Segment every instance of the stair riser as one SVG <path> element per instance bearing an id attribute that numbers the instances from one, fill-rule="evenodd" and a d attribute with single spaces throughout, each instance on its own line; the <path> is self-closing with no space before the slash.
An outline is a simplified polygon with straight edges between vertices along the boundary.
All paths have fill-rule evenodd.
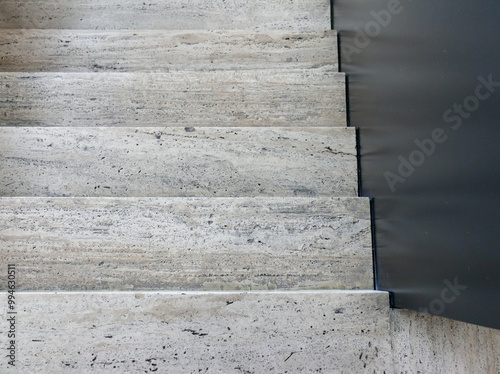
<path id="1" fill-rule="evenodd" d="M 346 126 L 345 105 L 345 76 L 339 73 L 299 71 L 295 72 L 266 70 L 257 72 L 179 72 L 151 74 L 147 73 L 39 73 L 35 74 L 15 73 L 0 73 L 0 125 L 11 126 L 219 126 Z"/>
<path id="2" fill-rule="evenodd" d="M 129 0 L 83 1 L 77 0 L 62 1 L 28 0 L 2 0 L 0 7 L 0 28 L 39 29 L 150 29 L 188 30 L 243 29 L 260 30 L 285 30 L 296 29 L 301 31 L 330 29 L 330 1 L 322 0 L 293 0 L 285 2 L 281 0 L 255 0 L 248 3 L 234 0 L 214 0 L 209 2 L 203 1 L 181 0 L 157 1 L 148 3 Z"/>
<path id="3" fill-rule="evenodd" d="M 337 71 L 337 34 L 333 31 L 327 31 L 304 34 L 278 31 L 267 31 L 259 33 L 249 32 L 168 31 L 122 30 L 118 31 L 68 30 L 4 30 L 0 35 L 0 71 L 17 72 L 75 72 L 197 70 L 230 70 L 284 68 L 309 68 L 330 65 Z"/>
<path id="4" fill-rule="evenodd" d="M 166 198 L 38 199 L 28 198 L 4 199 L 0 200 L 0 214 L 1 246 L 10 263 L 15 263 L 21 273 L 18 290 L 128 290 L 132 289 L 211 290 L 300 289 L 322 288 L 347 289 L 372 288 L 372 268 L 369 207 L 368 199 L 351 198 L 276 198 L 200 199 Z"/>
<path id="5" fill-rule="evenodd" d="M 156 372 L 161 373 L 238 373 L 286 373 L 324 372 L 329 373 L 392 373 L 387 294 L 380 292 L 350 293 L 258 293 L 186 294 L 112 294 L 18 294 L 19 312 L 18 351 L 18 367 L 24 373 L 50 373 L 78 372 L 107 373 L 114 371 L 122 373 Z"/>
<path id="6" fill-rule="evenodd" d="M 58 128 L 2 127 L 0 131 L 0 170 L 0 196 L 198 196 L 203 197 L 236 196 L 357 196 L 356 150 L 354 129 L 346 128 L 170 128 Z"/>

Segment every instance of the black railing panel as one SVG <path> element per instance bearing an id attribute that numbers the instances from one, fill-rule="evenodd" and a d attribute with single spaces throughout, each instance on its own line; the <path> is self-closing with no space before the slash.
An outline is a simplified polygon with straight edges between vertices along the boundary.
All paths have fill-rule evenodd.
<path id="1" fill-rule="evenodd" d="M 374 199 L 377 282 L 378 289 L 391 291 L 394 307 L 412 309 L 500 329 L 500 12 L 500 2 L 495 0 L 476 2 L 462 0 L 334 0 L 334 28 L 340 32 L 341 69 L 348 74 L 350 125 L 359 128 L 360 137 L 361 193 Z"/>

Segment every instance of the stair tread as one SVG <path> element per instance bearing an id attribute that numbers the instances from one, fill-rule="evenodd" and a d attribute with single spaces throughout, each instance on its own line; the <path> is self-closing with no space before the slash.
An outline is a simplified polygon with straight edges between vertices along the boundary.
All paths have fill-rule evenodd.
<path id="1" fill-rule="evenodd" d="M 330 128 L 324 127 L 284 128 L 244 127 L 237 128 L 203 127 L 138 128 L 124 127 L 0 127 L 0 169 L 8 172 L 0 173 L 0 196 L 357 196 L 357 172 L 355 132 L 353 128 Z"/>
<path id="2" fill-rule="evenodd" d="M 287 31 L 267 31 L 258 33 L 251 31 L 141 30 L 14 30 L 3 30 L 0 34 L 0 71 L 51 71 L 55 72 L 70 71 L 77 72 L 194 70 L 233 69 L 259 69 L 282 66 L 287 68 L 304 67 L 315 67 L 332 64 L 337 71 L 337 33 L 331 30 L 306 33 L 295 33 Z"/>
<path id="3" fill-rule="evenodd" d="M 330 2 L 322 0 L 290 0 L 285 3 L 281 0 L 255 0 L 248 3 L 234 0 L 211 0 L 210 2 L 186 0 L 157 1 L 148 3 L 129 0 L 117 0 L 95 1 L 71 0 L 52 2 L 41 0 L 3 0 L 0 4 L 0 28 L 39 29 L 188 29 L 210 30 L 215 29 L 250 29 L 255 30 L 270 29 L 325 30 L 331 28 L 330 9 Z"/>
<path id="4" fill-rule="evenodd" d="M 0 125 L 19 126 L 225 126 L 346 126 L 345 75 L 325 69 L 270 69 L 246 71 L 217 71 L 203 72 L 189 71 L 161 73 L 128 72 L 115 73 L 0 73 Z"/>
<path id="5" fill-rule="evenodd" d="M 267 372 L 392 373 L 392 362 L 389 318 L 388 295 L 383 292 L 326 292 L 213 293 L 82 293 L 17 293 L 16 298 L 19 304 L 18 318 L 24 322 L 17 333 L 19 365 L 25 372 L 65 372 L 72 369 L 86 372 L 105 373 L 113 367 L 123 373 L 134 373 L 150 371 L 167 372 L 229 372 L 262 373 Z"/>
<path id="6" fill-rule="evenodd" d="M 289 289 L 353 289 L 372 288 L 373 284 L 369 200 L 362 198 L 289 198 L 0 198 L 0 230 L 2 234 L 2 252 L 23 271 L 18 284 L 18 290 L 224 290 Z"/>

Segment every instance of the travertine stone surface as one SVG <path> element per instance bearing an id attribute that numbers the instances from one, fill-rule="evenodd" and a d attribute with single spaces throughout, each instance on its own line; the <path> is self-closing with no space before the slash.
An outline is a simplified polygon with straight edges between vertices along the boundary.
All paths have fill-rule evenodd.
<path id="1" fill-rule="evenodd" d="M 159 128 L 101 127 L 97 128 L 81 127 L 0 127 L 0 196 L 251 196 L 357 196 L 357 171 L 354 128 L 201 128 L 187 127 Z"/>
<path id="2" fill-rule="evenodd" d="M 345 99 L 345 74 L 322 70 L 277 70 L 267 69 L 255 71 L 176 72 L 162 73 L 0 73 L 0 125 L 7 126 L 232 126 L 346 126 Z"/>
<path id="3" fill-rule="evenodd" d="M 163 72 L 171 70 L 229 70 L 284 68 L 307 68 L 331 65 L 337 71 L 337 35 L 335 31 L 323 31 L 307 33 L 296 33 L 284 31 L 265 31 L 258 33 L 250 31 L 220 31 L 120 30 L 116 31 L 82 30 L 1 30 L 0 35 L 0 71 L 19 72 L 67 72 L 144 71 Z"/>
<path id="4" fill-rule="evenodd" d="M 197 0 L 160 0 L 147 2 L 128 0 L 101 0 L 97 1 L 79 0 L 52 1 L 40 0 L 1 0 L 0 5 L 0 28 L 39 29 L 157 29 L 184 30 L 242 29 L 261 30 L 294 30 L 306 31 L 331 29 L 330 10 L 330 0 L 254 0 L 250 1 L 222 0 L 201 1 Z"/>
<path id="5" fill-rule="evenodd" d="M 391 311 L 391 324 L 395 373 L 400 374 L 417 374 L 421 373 L 444 374 L 470 374 L 474 373 L 489 374 L 500 374 L 500 330 L 496 330 L 469 324 L 440 317 L 427 315 L 412 311 L 395 309 Z"/>
<path id="6" fill-rule="evenodd" d="M 0 245 L 2 258 L 16 264 L 19 272 L 18 290 L 128 290 L 139 289 L 162 290 L 206 290 L 341 289 L 369 289 L 373 288 L 369 203 L 368 199 L 360 198 L 287 198 L 0 198 Z"/>
<path id="7" fill-rule="evenodd" d="M 331 374 L 352 373 L 392 373 L 388 310 L 388 294 L 381 292 L 338 292 L 325 291 L 296 293 L 284 292 L 256 293 L 77 293 L 18 293 L 18 373 L 146 373 L 327 373 Z M 3 373 L 7 362 L 4 358 L 0 363 Z M 7 322 L 2 318 L 2 326 Z M 1 293 L 2 300 L 7 296 Z"/>

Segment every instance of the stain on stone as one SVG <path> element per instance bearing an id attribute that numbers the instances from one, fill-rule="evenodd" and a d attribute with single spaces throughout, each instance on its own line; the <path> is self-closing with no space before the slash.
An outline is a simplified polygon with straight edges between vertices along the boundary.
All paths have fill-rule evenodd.
<path id="1" fill-rule="evenodd" d="M 305 188 L 297 188 L 293 190 L 294 197 L 295 196 L 316 196 L 316 192 L 311 189 Z"/>
<path id="2" fill-rule="evenodd" d="M 239 367 L 235 367 L 235 370 L 239 370 L 241 373 L 246 374 L 253 374 L 255 373 L 250 371 L 240 368 L 242 367 L 237 366 Z"/>
<path id="3" fill-rule="evenodd" d="M 199 337 L 206 336 L 208 335 L 208 333 L 204 333 L 198 332 L 194 330 L 190 329 L 185 329 L 182 331 L 186 332 L 190 332 L 192 335 L 201 336 Z"/>
<path id="4" fill-rule="evenodd" d="M 188 132 L 194 132 L 197 130 L 193 127 L 185 127 L 185 131 Z"/>

